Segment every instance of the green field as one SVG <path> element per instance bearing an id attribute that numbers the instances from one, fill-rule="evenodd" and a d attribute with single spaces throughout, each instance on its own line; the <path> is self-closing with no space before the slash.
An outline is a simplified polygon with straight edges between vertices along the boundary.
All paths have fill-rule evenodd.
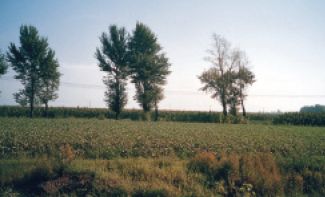
<path id="1" fill-rule="evenodd" d="M 260 196 L 309 195 L 320 196 L 325 195 L 325 128 L 317 127 L 279 126 L 255 124 L 227 124 L 162 122 L 123 121 L 91 119 L 38 119 L 16 118 L 0 118 L 0 177 L 1 191 L 3 195 L 22 194 L 41 195 L 56 195 L 65 193 L 70 195 L 117 196 L 222 196 L 238 194 L 255 195 Z M 34 184 L 26 188 L 21 186 L 26 182 Z"/>

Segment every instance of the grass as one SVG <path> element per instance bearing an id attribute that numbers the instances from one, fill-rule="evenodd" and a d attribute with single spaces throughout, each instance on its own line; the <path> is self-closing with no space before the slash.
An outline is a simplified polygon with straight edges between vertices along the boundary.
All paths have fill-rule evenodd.
<path id="1" fill-rule="evenodd" d="M 26 191 L 19 187 L 24 181 L 33 182 L 38 186 L 32 195 L 59 194 L 80 195 L 91 194 L 95 196 L 211 196 L 223 196 L 228 195 L 232 192 L 240 194 L 253 195 L 253 191 L 259 195 L 263 194 L 271 196 L 280 195 L 325 195 L 325 129 L 320 127 L 288 126 L 280 126 L 256 124 L 233 125 L 229 124 L 196 123 L 156 122 L 137 122 L 124 120 L 120 121 L 92 119 L 38 119 L 16 118 L 0 118 L 0 182 L 1 186 L 0 195 L 18 192 L 26 195 Z"/>

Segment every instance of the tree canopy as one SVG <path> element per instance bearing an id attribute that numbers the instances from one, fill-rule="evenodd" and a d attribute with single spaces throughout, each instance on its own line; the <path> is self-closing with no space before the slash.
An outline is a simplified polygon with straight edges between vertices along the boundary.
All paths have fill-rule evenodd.
<path id="1" fill-rule="evenodd" d="M 118 119 L 121 112 L 127 102 L 126 81 L 129 74 L 128 61 L 128 36 L 125 28 L 119 28 L 115 25 L 111 25 L 109 28 L 109 34 L 103 33 L 100 38 L 101 46 L 100 48 L 97 48 L 95 55 L 99 63 L 98 64 L 101 70 L 107 72 L 107 75 L 104 79 L 104 83 L 107 87 L 107 91 L 105 93 L 105 100 L 109 108 L 116 113 L 116 119 Z"/>
<path id="2" fill-rule="evenodd" d="M 154 106 L 158 113 L 158 105 L 159 101 L 163 98 L 163 91 L 162 86 L 166 84 L 166 77 L 170 73 L 169 69 L 170 65 L 166 56 L 162 51 L 162 48 L 158 42 L 157 38 L 153 32 L 145 25 L 141 23 L 137 23 L 132 35 L 128 44 L 130 61 L 129 65 L 131 73 L 132 82 L 135 84 L 136 90 L 136 94 L 135 98 L 142 108 L 145 113 L 150 112 Z"/>
<path id="3" fill-rule="evenodd" d="M 33 112 L 35 104 L 42 103 L 46 105 L 46 111 L 47 109 L 47 104 L 49 100 L 53 100 L 57 98 L 55 91 L 57 91 L 59 84 L 59 80 L 60 74 L 57 70 L 59 66 L 58 62 L 55 58 L 55 53 L 49 46 L 46 38 L 39 36 L 37 29 L 33 26 L 22 25 L 20 28 L 20 35 L 19 39 L 20 43 L 19 47 L 12 43 L 11 42 L 7 54 L 8 62 L 10 62 L 11 66 L 16 73 L 15 78 L 21 81 L 23 88 L 14 94 L 16 101 L 17 102 L 23 105 L 29 105 L 30 109 L 30 117 L 33 117 Z"/>
<path id="4" fill-rule="evenodd" d="M 207 92 L 212 93 L 212 98 L 219 100 L 222 105 L 223 111 L 223 115 L 226 116 L 228 115 L 228 105 L 229 107 L 229 112 L 233 115 L 237 116 L 238 106 L 241 105 L 242 107 L 244 117 L 246 115 L 246 111 L 244 107 L 244 100 L 246 96 L 245 91 L 247 87 L 255 82 L 255 77 L 253 73 L 248 69 L 248 59 L 243 51 L 237 48 L 231 48 L 231 44 L 226 39 L 219 35 L 213 34 L 213 40 L 214 40 L 212 49 L 208 50 L 209 56 L 205 59 L 212 64 L 212 67 L 205 71 L 198 77 L 203 84 L 201 90 Z"/>
<path id="5" fill-rule="evenodd" d="M 0 50 L 0 76 L 6 73 L 7 71 L 8 65 L 5 58 L 5 56 Z"/>
<path id="6" fill-rule="evenodd" d="M 315 113 L 321 112 L 325 112 L 325 106 L 323 105 L 317 104 L 314 106 L 305 106 L 300 109 L 300 112 L 317 112 Z"/>

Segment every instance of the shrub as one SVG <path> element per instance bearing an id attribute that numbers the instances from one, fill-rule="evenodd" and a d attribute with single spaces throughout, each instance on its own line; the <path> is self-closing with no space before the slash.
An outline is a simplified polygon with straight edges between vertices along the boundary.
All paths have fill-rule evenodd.
<path id="1" fill-rule="evenodd" d="M 281 176 L 278 169 L 277 165 L 271 153 L 258 153 L 256 154 L 249 154 L 242 157 L 240 162 L 240 166 L 241 182 L 251 183 L 256 191 L 256 193 L 261 195 L 266 194 L 273 196 L 277 194 L 282 192 L 281 181 Z"/>
<path id="2" fill-rule="evenodd" d="M 303 190 L 303 177 L 301 175 L 294 173 L 289 173 L 289 175 L 287 175 L 285 182 L 285 190 L 286 194 L 292 196 L 296 196 L 300 194 L 302 194 Z"/>
<path id="3" fill-rule="evenodd" d="M 205 174 L 209 174 L 211 169 L 212 169 L 215 164 L 216 159 L 216 155 L 214 153 L 210 152 L 204 152 L 197 154 L 193 159 L 192 158 L 188 164 L 188 168 L 190 171 L 199 172 Z"/>
<path id="4" fill-rule="evenodd" d="M 240 156 L 236 154 L 216 154 L 205 152 L 197 155 L 189 162 L 188 167 L 189 170 L 202 173 L 207 177 L 207 183 L 210 187 L 219 182 L 220 187 L 220 181 L 224 183 L 225 192 L 229 195 L 235 195 L 236 193 L 240 193 L 240 187 L 245 189 L 244 184 L 251 184 L 258 195 L 264 195 L 266 194 L 274 196 L 282 192 L 281 181 L 281 176 L 274 159 L 271 154 L 263 153 L 249 154 Z"/>
<path id="5" fill-rule="evenodd" d="M 14 187 L 24 192 L 25 193 L 29 193 L 38 194 L 42 193 L 42 189 L 40 186 L 40 184 L 48 180 L 56 175 L 53 171 L 53 169 L 51 166 L 47 165 L 42 165 L 44 166 L 39 166 L 34 169 L 30 172 L 32 173 L 27 174 L 22 178 L 18 180 L 14 181 Z"/>
<path id="6" fill-rule="evenodd" d="M 68 144 L 64 144 L 60 146 L 60 153 L 61 159 L 63 163 L 67 163 L 71 162 L 74 158 L 75 155 L 73 150 L 71 146 Z"/>
<path id="7" fill-rule="evenodd" d="M 302 174 L 303 178 L 303 189 L 304 193 L 314 193 L 319 192 L 323 195 L 325 195 L 324 189 L 320 189 L 325 187 L 325 176 L 323 173 L 310 171 L 309 169 L 305 169 Z"/>

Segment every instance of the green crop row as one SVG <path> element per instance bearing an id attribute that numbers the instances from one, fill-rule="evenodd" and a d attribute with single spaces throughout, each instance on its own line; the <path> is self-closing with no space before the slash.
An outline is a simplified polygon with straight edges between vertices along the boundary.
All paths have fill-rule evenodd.
<path id="1" fill-rule="evenodd" d="M 229 116 L 226 120 L 220 112 L 188 111 L 183 111 L 161 110 L 159 113 L 159 120 L 164 121 L 189 122 L 216 123 L 222 122 L 243 123 L 251 122 L 254 123 L 265 123 L 298 125 L 321 126 L 325 126 L 325 113 L 308 113 L 304 112 L 288 113 L 248 113 L 247 118 Z M 93 108 L 51 107 L 47 115 L 48 118 L 66 118 L 70 117 L 81 118 L 94 118 L 103 119 L 107 118 L 111 119 L 115 119 L 115 114 L 107 109 L 101 108 Z M 0 106 L 0 117 L 28 117 L 29 109 L 27 108 L 16 106 Z M 139 120 L 143 120 L 143 114 L 141 110 L 129 109 L 122 112 L 119 119 Z M 44 113 L 43 108 L 37 107 L 34 112 L 35 117 L 43 117 Z M 150 115 L 153 121 L 155 115 L 153 111 Z"/>
<path id="2" fill-rule="evenodd" d="M 285 113 L 275 117 L 273 120 L 273 123 L 276 124 L 281 124 L 300 125 L 319 126 L 325 126 L 325 113 L 316 113 L 299 112 L 295 113 Z"/>
<path id="3" fill-rule="evenodd" d="M 222 114 L 219 112 L 191 111 L 182 111 L 164 110 L 160 110 L 159 113 L 159 120 L 166 121 L 193 122 L 197 122 L 212 123 L 221 122 L 224 120 Z M 97 118 L 101 119 L 108 118 L 115 119 L 115 114 L 103 108 L 84 108 L 74 107 L 76 108 L 68 107 L 51 107 L 48 112 L 47 117 L 52 118 L 65 118 L 69 117 L 82 118 Z M 29 108 L 22 107 L 16 106 L 0 106 L 0 117 L 28 117 L 29 112 Z M 121 119 L 142 120 L 143 114 L 141 110 L 129 109 L 122 112 L 120 116 Z M 248 113 L 248 119 L 252 121 L 267 121 L 271 122 L 276 115 L 271 113 Z M 36 117 L 42 117 L 44 114 L 43 108 L 37 107 L 39 108 L 35 108 L 34 115 Z M 154 111 L 150 114 L 152 121 L 154 118 Z"/>

